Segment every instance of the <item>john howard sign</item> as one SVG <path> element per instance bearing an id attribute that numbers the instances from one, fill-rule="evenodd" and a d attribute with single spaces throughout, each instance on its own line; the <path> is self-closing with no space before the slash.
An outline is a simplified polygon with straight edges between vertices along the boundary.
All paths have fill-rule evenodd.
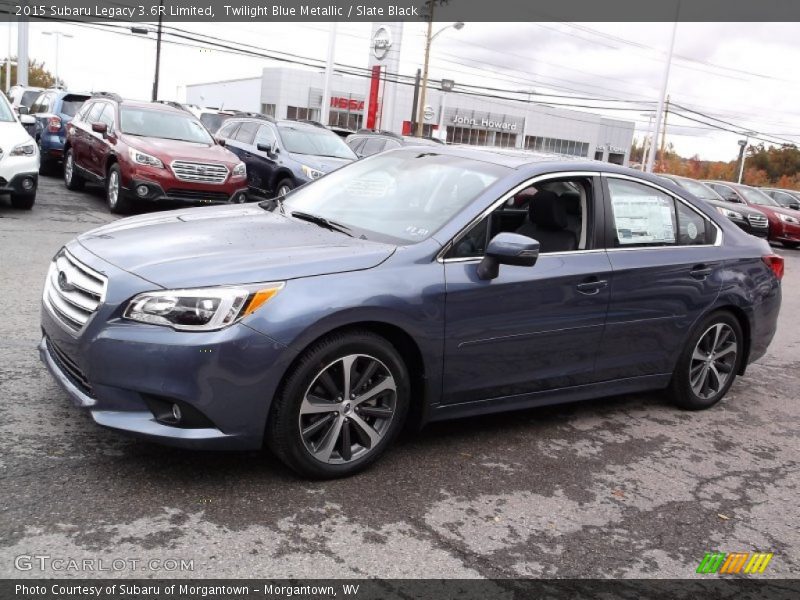
<path id="1" fill-rule="evenodd" d="M 521 131 L 522 128 L 523 118 L 517 118 L 511 115 L 492 115 L 487 113 L 479 114 L 473 112 L 470 117 L 456 111 L 448 115 L 448 123 L 457 126 L 479 129 L 514 132 Z"/>

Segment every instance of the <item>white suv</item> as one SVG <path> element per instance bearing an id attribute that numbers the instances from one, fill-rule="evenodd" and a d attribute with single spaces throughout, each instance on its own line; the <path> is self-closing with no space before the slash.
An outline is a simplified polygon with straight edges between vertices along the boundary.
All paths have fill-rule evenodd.
<path id="1" fill-rule="evenodd" d="M 35 201 L 38 182 L 38 174 L 40 157 L 36 143 L 26 131 L 5 96 L 0 92 L 0 194 L 10 194 L 11 202 L 15 208 L 24 209 L 31 209 Z M 34 119 L 28 115 L 23 115 L 21 119 Z"/>

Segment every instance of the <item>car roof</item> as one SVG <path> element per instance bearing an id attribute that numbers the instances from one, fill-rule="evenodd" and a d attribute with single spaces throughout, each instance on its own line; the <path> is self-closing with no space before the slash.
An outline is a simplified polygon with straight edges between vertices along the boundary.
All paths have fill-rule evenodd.
<path id="1" fill-rule="evenodd" d="M 190 114 L 185 111 L 166 104 L 145 101 L 123 100 L 120 102 L 118 101 L 121 106 L 172 113 L 184 115 Z M 101 100 L 113 100 L 115 99 L 102 96 L 96 97 Z"/>

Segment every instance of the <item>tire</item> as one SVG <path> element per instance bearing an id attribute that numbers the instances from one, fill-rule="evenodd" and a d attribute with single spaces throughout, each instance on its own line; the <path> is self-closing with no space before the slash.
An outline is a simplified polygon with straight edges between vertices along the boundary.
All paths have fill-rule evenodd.
<path id="1" fill-rule="evenodd" d="M 121 172 L 118 164 L 114 163 L 109 167 L 106 177 L 106 199 L 110 212 L 116 214 L 128 214 L 132 208 L 132 203 L 125 195 L 121 185 Z"/>
<path id="2" fill-rule="evenodd" d="M 728 312 L 722 311 L 711 314 L 702 321 L 690 337 L 679 359 L 669 387 L 669 393 L 673 401 L 678 407 L 688 410 L 703 410 L 711 407 L 720 401 L 732 385 L 743 359 L 743 334 L 741 326 L 736 318 Z"/>
<path id="3" fill-rule="evenodd" d="M 77 169 L 75 168 L 73 151 L 71 148 L 67 150 L 64 161 L 64 179 L 65 185 L 69 190 L 76 191 L 81 190 L 85 184 L 85 180 L 77 173 Z"/>
<path id="4" fill-rule="evenodd" d="M 796 249 L 800 247 L 800 243 L 796 242 L 782 242 L 783 246 L 790 249 Z"/>
<path id="5" fill-rule="evenodd" d="M 31 194 L 11 194 L 10 199 L 12 206 L 17 209 L 26 210 L 31 210 L 35 202 L 36 194 L 35 192 Z"/>
<path id="6" fill-rule="evenodd" d="M 403 427 L 410 404 L 410 385 L 407 367 L 395 348 L 386 339 L 367 331 L 355 330 L 327 336 L 306 350 L 284 381 L 272 405 L 266 429 L 267 445 L 286 465 L 302 476 L 317 479 L 328 479 L 353 475 L 376 461 L 392 443 Z M 353 393 L 347 397 L 344 366 L 349 365 Z M 384 390 L 374 395 L 377 388 Z"/>
<path id="7" fill-rule="evenodd" d="M 297 187 L 291 179 L 286 178 L 280 181 L 277 185 L 275 189 L 275 197 L 285 196 L 288 192 Z"/>

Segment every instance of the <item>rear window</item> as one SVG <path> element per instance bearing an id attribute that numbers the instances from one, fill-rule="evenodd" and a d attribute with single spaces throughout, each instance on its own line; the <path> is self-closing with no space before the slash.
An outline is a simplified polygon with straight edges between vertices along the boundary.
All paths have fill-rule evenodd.
<path id="1" fill-rule="evenodd" d="M 61 113 L 67 116 L 74 117 L 80 109 L 83 104 L 89 99 L 89 96 L 84 96 L 72 94 L 65 96 L 62 100 Z"/>

